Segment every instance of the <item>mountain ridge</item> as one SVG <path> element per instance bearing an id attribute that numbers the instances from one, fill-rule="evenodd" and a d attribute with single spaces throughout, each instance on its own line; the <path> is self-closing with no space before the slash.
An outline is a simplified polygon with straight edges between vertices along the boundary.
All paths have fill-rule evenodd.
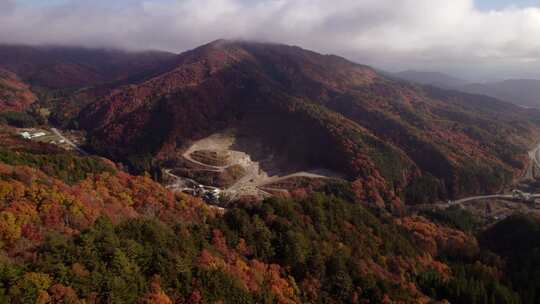
<path id="1" fill-rule="evenodd" d="M 430 85 L 439 86 L 443 88 L 450 89 L 455 89 L 466 85 L 470 83 L 469 81 L 443 73 L 439 72 L 434 72 L 415 70 L 407 70 L 395 73 L 391 73 L 390 75 L 401 79 L 425 85 Z"/>
<path id="2" fill-rule="evenodd" d="M 0 44 L 0 67 L 16 74 L 25 81 L 33 85 L 57 89 L 63 89 L 71 87 L 82 87 L 119 80 L 128 76 L 150 70 L 156 66 L 162 64 L 174 56 L 174 54 L 158 51 L 132 52 L 113 49 L 101 49 L 77 47 L 16 45 L 12 44 Z"/>
<path id="3" fill-rule="evenodd" d="M 430 183 L 437 189 L 435 197 L 443 198 L 481 191 L 495 191 L 518 175 L 523 165 L 523 156 L 538 130 L 536 114 L 486 97 L 419 87 L 394 81 L 378 74 L 371 68 L 336 56 L 319 54 L 296 47 L 274 44 L 219 40 L 178 55 L 175 68 L 142 82 L 116 88 L 98 97 L 80 112 L 79 124 L 91 134 L 93 148 L 108 156 L 123 158 L 137 149 L 138 153 L 166 158 L 186 145 L 190 139 L 197 139 L 224 128 L 241 125 L 249 121 L 259 129 L 268 128 L 252 117 L 285 117 L 289 117 L 287 130 L 297 130 L 298 135 L 282 130 L 281 136 L 292 142 L 303 136 L 308 136 L 314 146 L 301 148 L 296 157 L 311 159 L 358 180 L 360 192 L 368 193 L 374 201 L 394 200 L 405 195 L 405 188 Z M 492 183 L 475 182 L 467 186 L 461 179 L 465 173 L 473 179 L 488 179 Z M 330 149 L 322 150 L 312 148 L 323 142 Z M 268 139 L 268 145 L 275 145 L 275 139 Z M 492 104 L 499 104 L 504 111 L 496 109 Z M 365 189 L 381 188 L 373 193 Z M 426 152 L 432 159 L 425 159 Z M 491 124 L 492 132 L 486 129 Z"/>
<path id="4" fill-rule="evenodd" d="M 523 78 L 511 78 L 500 81 L 493 81 L 479 82 L 469 81 L 454 77 L 447 74 L 436 72 L 431 72 L 415 70 L 409 70 L 396 73 L 385 73 L 391 77 L 423 85 L 429 85 L 439 87 L 445 89 L 455 90 L 467 93 L 483 95 L 492 97 L 522 106 L 529 107 L 540 108 L 540 80 Z"/>
<path id="5" fill-rule="evenodd" d="M 498 82 L 478 83 L 472 83 L 462 88 L 463 91 L 479 94 L 483 94 L 511 102 L 523 106 L 540 108 L 540 80 L 534 79 L 509 79 Z"/>

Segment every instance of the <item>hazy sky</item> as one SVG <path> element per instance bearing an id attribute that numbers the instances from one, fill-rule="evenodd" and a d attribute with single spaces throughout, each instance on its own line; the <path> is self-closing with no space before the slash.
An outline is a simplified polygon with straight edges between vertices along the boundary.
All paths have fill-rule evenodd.
<path id="1" fill-rule="evenodd" d="M 116 47 L 134 49 L 158 49 L 180 52 L 219 38 L 231 38 L 252 39 L 293 44 L 325 53 L 339 54 L 355 61 L 394 71 L 405 69 L 437 70 L 476 80 L 517 77 L 540 78 L 540 0 L 476 0 L 216 0 L 0 0 L 0 43 L 54 44 Z"/>

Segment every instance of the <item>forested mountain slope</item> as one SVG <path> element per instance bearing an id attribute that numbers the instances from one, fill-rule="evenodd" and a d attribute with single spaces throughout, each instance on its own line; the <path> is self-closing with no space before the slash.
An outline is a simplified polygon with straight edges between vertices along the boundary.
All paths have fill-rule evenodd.
<path id="1" fill-rule="evenodd" d="M 89 86 L 116 81 L 155 69 L 174 57 L 172 53 L 154 51 L 148 52 L 130 52 L 117 50 L 97 49 L 74 47 L 9 45 L 0 44 L 0 68 L 13 72 L 26 82 L 36 86 L 52 89 L 63 89 Z"/>
<path id="2" fill-rule="evenodd" d="M 224 213 L 208 207 L 200 200 L 183 194 L 173 194 L 146 176 L 130 176 L 105 159 L 77 156 L 49 145 L 22 141 L 5 129 L 1 133 L 0 170 L 0 301 L 12 303 L 82 302 L 165 303 L 179 302 L 194 303 L 212 303 L 218 301 L 229 303 L 301 303 L 308 301 L 361 303 L 369 299 L 375 302 L 393 299 L 408 302 L 428 299 L 415 285 L 414 278 L 429 270 L 448 276 L 447 266 L 433 260 L 438 253 L 427 255 L 417 250 L 406 232 L 389 218 L 378 218 L 360 204 L 331 194 L 344 192 L 335 188 L 311 197 L 297 200 L 272 200 L 248 206 L 238 206 Z"/>
<path id="3" fill-rule="evenodd" d="M 8 71 L 0 69 L 0 112 L 11 111 L 21 111 L 27 108 L 38 99 L 33 92 L 31 92 L 29 85 L 23 82 L 14 74 Z"/>
<path id="4" fill-rule="evenodd" d="M 523 171 L 527 151 L 538 137 L 540 114 L 536 111 L 531 111 L 488 97 L 415 86 L 387 79 L 368 67 L 356 64 L 339 57 L 319 54 L 291 46 L 235 41 L 220 40 L 177 56 L 175 68 L 154 77 L 92 95 L 91 100 L 74 121 L 89 132 L 93 150 L 116 159 L 148 155 L 163 159 L 168 158 L 190 141 L 229 127 L 251 130 L 278 154 L 286 153 L 292 160 L 299 159 L 340 172 L 354 180 L 359 197 L 374 202 L 392 202 L 399 205 L 403 200 L 415 203 L 457 197 L 474 193 L 489 193 L 498 191 Z"/>

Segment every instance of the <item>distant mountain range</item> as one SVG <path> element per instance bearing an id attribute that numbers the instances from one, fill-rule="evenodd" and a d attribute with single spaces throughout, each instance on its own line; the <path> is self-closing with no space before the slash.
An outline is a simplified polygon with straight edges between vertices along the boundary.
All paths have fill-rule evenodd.
<path id="1" fill-rule="evenodd" d="M 477 83 L 470 82 L 443 73 L 410 70 L 391 74 L 393 77 L 415 83 L 436 86 L 442 88 L 451 89 L 474 94 L 480 94 L 489 96 L 510 102 L 519 105 L 527 107 L 533 107 L 540 108 L 540 80 L 534 79 L 510 79 L 502 81 L 493 82 Z"/>
<path id="2" fill-rule="evenodd" d="M 433 72 L 410 70 L 408 70 L 392 74 L 395 77 L 412 82 L 426 85 L 430 85 L 437 86 L 442 88 L 453 89 L 462 87 L 468 84 L 467 80 L 460 79 L 443 73 L 437 72 Z"/>
<path id="3" fill-rule="evenodd" d="M 491 96 L 523 106 L 540 108 L 540 80 L 532 79 L 511 79 L 503 81 L 490 83 L 479 83 L 467 85 L 461 88 L 461 90 L 472 93 Z"/>

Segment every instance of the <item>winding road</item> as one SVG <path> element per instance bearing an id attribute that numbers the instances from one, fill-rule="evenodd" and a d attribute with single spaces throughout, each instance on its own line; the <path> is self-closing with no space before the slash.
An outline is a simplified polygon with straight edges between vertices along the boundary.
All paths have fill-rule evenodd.
<path id="1" fill-rule="evenodd" d="M 503 195 L 491 195 L 477 196 L 469 197 L 453 201 L 451 201 L 451 205 L 460 204 L 462 204 L 470 201 L 488 199 L 497 199 L 495 198 L 502 199 L 512 199 L 513 196 L 511 195 L 501 194 Z"/>
<path id="2" fill-rule="evenodd" d="M 232 148 L 237 138 L 231 130 L 226 132 L 214 134 L 194 142 L 182 153 L 183 159 L 200 167 L 201 170 L 217 172 L 222 172 L 233 166 L 241 166 L 245 171 L 242 177 L 239 178 L 231 185 L 222 190 L 222 194 L 232 200 L 236 199 L 244 195 L 250 195 L 262 197 L 266 197 L 273 196 L 264 189 L 278 190 L 271 188 L 272 184 L 286 179 L 296 177 L 319 178 L 328 178 L 324 172 L 313 171 L 309 172 L 303 171 L 281 176 L 277 175 L 269 175 L 266 171 L 261 168 L 260 161 L 252 159 L 249 154 Z M 197 158 L 193 157 L 193 153 L 198 151 L 210 151 L 224 153 L 227 159 L 226 164 L 215 165 L 206 163 Z"/>
<path id="3" fill-rule="evenodd" d="M 528 152 L 529 159 L 529 163 L 525 172 L 521 179 L 525 180 L 534 180 L 534 170 L 535 165 L 540 170 L 540 143 L 532 150 Z M 450 202 L 451 205 L 457 205 L 472 201 L 478 200 L 489 199 L 512 199 L 514 195 L 508 194 L 494 194 L 492 195 L 488 195 L 474 196 L 460 199 Z M 532 197 L 535 198 L 540 198 L 540 194 L 533 194 Z"/>

